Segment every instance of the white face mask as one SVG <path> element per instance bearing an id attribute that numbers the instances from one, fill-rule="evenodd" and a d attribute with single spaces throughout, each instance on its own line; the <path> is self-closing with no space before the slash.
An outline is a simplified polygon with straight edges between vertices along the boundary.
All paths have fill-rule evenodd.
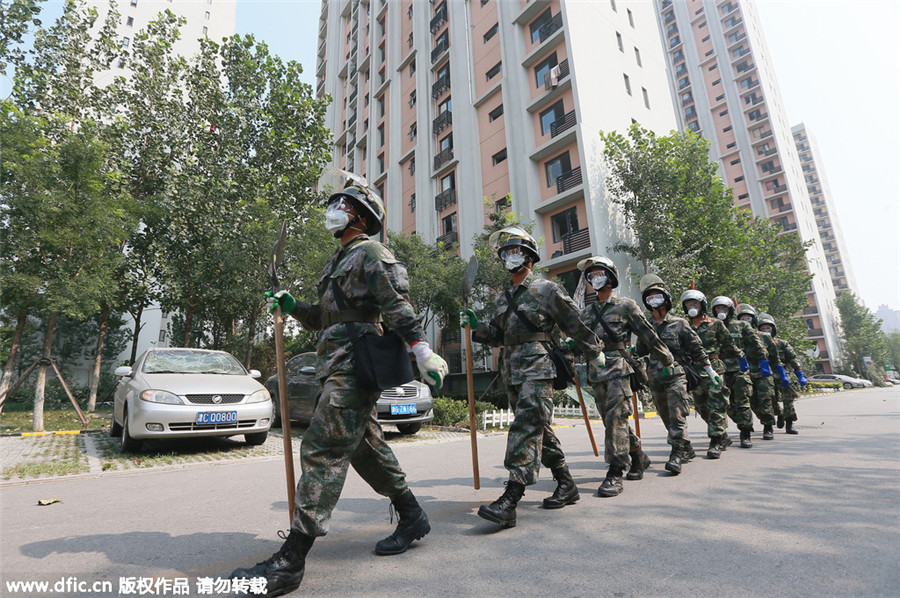
<path id="1" fill-rule="evenodd" d="M 693 318 L 698 316 L 699 314 L 699 309 L 696 307 L 690 307 L 687 312 L 689 316 L 689 317 Z"/>
<path id="2" fill-rule="evenodd" d="M 752 323 L 753 319 L 752 316 L 748 315 L 741 315 L 743 316 L 739 316 L 739 319 L 745 322 L 753 324 Z"/>
<path id="3" fill-rule="evenodd" d="M 349 223 L 350 219 L 350 215 L 345 211 L 335 207 L 330 207 L 326 210 L 325 219 L 325 228 L 333 234 L 337 234 L 343 231 Z"/>
<path id="4" fill-rule="evenodd" d="M 665 297 L 660 294 L 656 294 L 648 297 L 646 301 L 647 305 L 654 309 L 661 307 L 665 304 Z"/>
<path id="5" fill-rule="evenodd" d="M 728 315 L 728 314 L 727 310 L 717 312 L 716 316 L 718 319 L 723 321 L 727 319 Z"/>
<path id="6" fill-rule="evenodd" d="M 506 255 L 504 259 L 504 263 L 508 271 L 512 272 L 518 270 L 524 265 L 526 260 L 525 256 L 520 253 L 511 253 Z"/>
<path id="7" fill-rule="evenodd" d="M 598 291 L 605 287 L 608 283 L 608 277 L 602 274 L 596 273 L 598 274 L 593 274 L 588 277 L 588 281 L 594 289 Z"/>

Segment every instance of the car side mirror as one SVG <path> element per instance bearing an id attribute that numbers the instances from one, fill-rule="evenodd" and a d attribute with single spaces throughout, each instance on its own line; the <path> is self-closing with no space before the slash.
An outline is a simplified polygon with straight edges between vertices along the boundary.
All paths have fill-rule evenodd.
<path id="1" fill-rule="evenodd" d="M 316 371 L 316 368 L 312 366 L 305 366 L 301 368 L 300 369 L 300 373 L 304 375 L 315 375 Z"/>
<path id="2" fill-rule="evenodd" d="M 117 377 L 130 377 L 132 374 L 132 368 L 129 366 L 121 366 L 115 369 L 114 374 Z"/>
<path id="3" fill-rule="evenodd" d="M 249 369 L 249 374 L 252 378 L 256 379 L 261 378 L 261 373 L 260 371 L 255 369 L 251 369 L 250 371 Z"/>

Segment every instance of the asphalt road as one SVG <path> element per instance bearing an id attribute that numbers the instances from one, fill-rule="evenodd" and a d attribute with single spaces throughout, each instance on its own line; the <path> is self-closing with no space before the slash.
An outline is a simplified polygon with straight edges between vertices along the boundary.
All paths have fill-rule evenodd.
<path id="1" fill-rule="evenodd" d="M 474 515 L 480 504 L 490 502 L 502 492 L 504 435 L 480 441 L 481 491 L 473 490 L 468 440 L 396 445 L 395 450 L 431 520 L 433 532 L 402 556 L 378 557 L 373 544 L 391 532 L 387 500 L 376 495 L 351 471 L 328 536 L 317 541 L 308 559 L 306 577 L 297 595 L 336 597 L 528 596 L 900 596 L 900 388 L 849 391 L 798 401 L 798 437 L 778 431 L 771 442 L 754 433 L 754 449 L 730 448 L 719 461 L 698 458 L 674 478 L 662 468 L 668 449 L 659 419 L 642 420 L 645 448 L 654 462 L 642 482 L 626 482 L 624 495 L 610 499 L 595 496 L 606 467 L 591 453 L 583 423 L 557 430 L 583 497 L 577 504 L 558 511 L 542 510 L 541 501 L 554 487 L 548 471 L 526 493 L 518 509 L 518 527 L 502 531 Z M 283 466 L 279 460 L 7 486 L 0 489 L 2 537 L 0 594 L 14 596 L 6 581 L 76 579 L 90 582 L 134 577 L 181 578 L 215 577 L 264 559 L 281 545 L 275 531 L 288 527 Z M 689 428 L 699 455 L 706 455 L 705 425 L 691 416 Z M 60 504 L 36 506 L 44 498 L 61 498 Z M 150 595 L 175 595 L 164 589 Z M 86 595 L 76 591 L 52 595 Z M 602 425 L 594 433 L 602 440 Z"/>

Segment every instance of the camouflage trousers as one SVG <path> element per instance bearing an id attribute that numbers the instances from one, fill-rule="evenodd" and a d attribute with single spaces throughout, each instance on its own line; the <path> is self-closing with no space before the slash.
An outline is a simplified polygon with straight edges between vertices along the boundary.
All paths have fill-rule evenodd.
<path id="1" fill-rule="evenodd" d="M 776 415 L 781 415 L 785 421 L 797 421 L 797 415 L 794 406 L 794 400 L 800 395 L 792 383 L 791 388 L 785 388 L 775 384 L 775 400 L 773 403 L 773 409 Z M 782 405 L 778 406 L 778 401 L 781 401 Z"/>
<path id="2" fill-rule="evenodd" d="M 661 418 L 668 432 L 667 439 L 668 444 L 678 447 L 688 447 L 690 443 L 686 420 L 690 409 L 690 404 L 686 384 L 685 374 L 679 374 L 666 381 L 661 381 L 657 378 L 651 377 L 649 385 L 649 390 Z"/>
<path id="3" fill-rule="evenodd" d="M 507 391 L 510 408 L 515 415 L 509 430 L 504 465 L 509 471 L 509 479 L 527 486 L 537 483 L 540 465 L 551 469 L 566 466 L 565 457 L 559 441 L 551 427 L 553 408 L 552 395 L 553 389 L 551 380 L 530 380 L 518 385 L 508 385 Z"/>
<path id="4" fill-rule="evenodd" d="M 379 391 L 358 391 L 353 373 L 339 372 L 327 378 L 313 416 L 300 446 L 300 465 L 302 473 L 296 491 L 292 527 L 310 536 L 323 536 L 327 533 L 330 516 L 340 496 L 350 465 L 378 494 L 395 499 L 407 490 L 405 476 L 392 450 L 384 439 L 382 428 L 376 420 L 375 405 L 380 395 Z"/>
<path id="5" fill-rule="evenodd" d="M 735 423 L 740 430 L 752 430 L 752 413 L 750 403 L 750 399 L 752 392 L 752 383 L 750 377 L 746 372 L 734 371 L 724 373 L 726 386 L 730 389 L 729 404 L 727 410 L 727 414 Z"/>
<path id="6" fill-rule="evenodd" d="M 776 422 L 772 407 L 775 395 L 774 384 L 776 383 L 771 376 L 767 377 L 752 378 L 752 383 L 753 389 L 751 399 L 751 409 L 763 425 L 774 425 Z"/>
<path id="7" fill-rule="evenodd" d="M 632 414 L 632 392 L 630 384 L 630 377 L 626 375 L 594 383 L 592 386 L 597 408 L 603 419 L 605 430 L 605 461 L 611 466 L 626 468 L 630 465 L 630 454 L 635 453 L 641 450 L 641 441 L 634 433 L 628 421 L 628 417 Z"/>
<path id="8" fill-rule="evenodd" d="M 707 376 L 703 376 L 700 384 L 691 393 L 697 411 L 707 424 L 707 433 L 710 438 L 719 437 L 725 434 L 727 429 L 727 414 L 729 402 L 729 389 L 724 383 L 724 377 L 722 386 L 715 387 Z"/>

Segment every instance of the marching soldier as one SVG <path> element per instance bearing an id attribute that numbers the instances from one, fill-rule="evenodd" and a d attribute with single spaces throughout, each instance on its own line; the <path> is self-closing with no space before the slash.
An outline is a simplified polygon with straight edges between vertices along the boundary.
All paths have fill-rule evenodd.
<path id="1" fill-rule="evenodd" d="M 688 462 L 696 456 L 687 431 L 687 418 L 690 408 L 686 376 L 686 367 L 703 367 L 708 377 L 714 381 L 719 377 L 711 367 L 701 341 L 686 320 L 671 315 L 671 295 L 662 280 L 657 275 L 647 274 L 641 280 L 642 301 L 651 313 L 650 322 L 659 337 L 670 351 L 675 360 L 674 368 L 668 368 L 651 356 L 648 373 L 650 391 L 659 414 L 668 432 L 667 441 L 672 447 L 665 469 L 676 475 L 680 474 L 683 464 Z M 649 354 L 649 350 L 639 339 L 635 348 L 638 356 Z"/>
<path id="2" fill-rule="evenodd" d="M 631 359 L 626 346 L 633 332 L 666 372 L 670 375 L 674 360 L 666 345 L 661 341 L 636 302 L 629 298 L 613 296 L 613 291 L 619 284 L 617 267 L 608 257 L 594 256 L 579 262 L 577 266 L 583 273 L 587 283 L 597 292 L 597 303 L 584 307 L 581 316 L 586 325 L 603 340 L 607 359 L 606 368 L 591 368 L 588 372 L 598 409 L 603 418 L 605 429 L 605 459 L 608 466 L 606 477 L 598 491 L 599 496 L 612 497 L 619 495 L 623 490 L 622 476 L 626 468 L 630 467 L 626 480 L 642 480 L 644 471 L 650 464 L 650 458 L 642 451 L 640 439 L 635 435 L 627 419 L 632 413 L 631 399 L 632 395 L 631 377 L 636 371 L 629 363 Z"/>
<path id="3" fill-rule="evenodd" d="M 707 298 L 701 291 L 691 289 L 684 292 L 681 297 L 681 305 L 688 317 L 691 326 L 701 341 L 716 375 L 701 379 L 700 384 L 691 392 L 696 409 L 707 424 L 707 430 L 710 441 L 706 457 L 717 460 L 732 442 L 727 433 L 728 388 L 723 383 L 726 367 L 720 355 L 738 355 L 743 356 L 743 352 L 735 346 L 734 341 L 723 322 L 717 319 L 711 319 L 707 314 Z"/>
<path id="4" fill-rule="evenodd" d="M 768 375 L 752 363 L 750 373 L 753 385 L 753 392 L 751 400 L 751 408 L 764 426 L 763 439 L 768 440 L 773 439 L 773 427 L 776 422 L 773 407 L 775 399 L 775 391 L 771 377 L 771 368 L 773 368 L 779 376 L 780 383 L 785 387 L 789 387 L 790 383 L 780 359 L 778 350 L 773 338 L 768 334 L 758 331 L 756 332 L 765 347 L 770 370 Z M 738 307 L 738 318 L 751 325 L 755 331 L 758 323 L 756 310 L 750 304 L 740 303 Z"/>
<path id="5" fill-rule="evenodd" d="M 447 363 L 430 349 L 416 314 L 408 300 L 409 285 L 406 270 L 382 244 L 368 237 L 381 232 L 384 216 L 382 200 L 363 183 L 349 185 L 329 198 L 325 226 L 342 244 L 330 260 L 318 282 L 319 303 L 314 305 L 297 301 L 287 292 L 267 293 L 270 303 L 298 319 L 307 330 L 321 330 L 317 347 L 317 375 L 322 385 L 321 394 L 300 449 L 302 475 L 297 486 L 292 527 L 281 549 L 268 559 L 252 567 L 233 571 L 232 578 L 267 578 L 267 596 L 277 596 L 296 590 L 303 578 L 306 556 L 316 538 L 327 534 L 328 522 L 342 490 L 349 465 L 378 493 L 390 498 L 400 518 L 395 533 L 377 543 L 375 550 L 378 555 L 398 555 L 431 530 L 428 518 L 407 486 L 404 474 L 375 417 L 375 406 L 381 391 L 359 389 L 356 382 L 353 347 L 348 326 L 351 322 L 364 333 L 381 335 L 383 320 L 411 347 L 424 380 L 439 387 L 448 372 Z"/>
<path id="6" fill-rule="evenodd" d="M 796 377 L 796 384 L 793 379 L 789 387 L 775 385 L 776 401 L 781 400 L 782 406 L 777 416 L 777 426 L 780 430 L 784 426 L 786 434 L 799 434 L 792 424 L 798 419 L 794 406 L 794 401 L 800 394 L 799 387 L 806 386 L 808 383 L 793 347 L 786 341 L 777 337 L 777 328 L 775 320 L 771 315 L 764 312 L 759 314 L 759 330 L 772 336 L 776 343 L 782 363 L 792 368 Z"/>
<path id="7" fill-rule="evenodd" d="M 550 281 L 536 278 L 530 272 L 539 259 L 537 244 L 531 235 L 516 225 L 494 232 L 489 241 L 511 275 L 511 287 L 496 298 L 494 313 L 490 323 L 480 325 L 472 309 L 462 313 L 461 317 L 473 329 L 472 340 L 488 345 L 503 348 L 500 367 L 514 417 L 508 436 L 504 466 L 510 471 L 505 491 L 495 502 L 480 507 L 478 515 L 505 528 L 516 526 L 516 507 L 527 486 L 536 483 L 540 465 L 550 468 L 557 485 L 554 493 L 543 501 L 544 508 L 555 509 L 575 503 L 580 497 L 566 463 L 562 448 L 551 427 L 553 380 L 557 375 L 550 352 L 556 344 L 555 327 L 559 327 L 588 358 L 591 367 L 603 368 L 604 358 L 598 338 L 580 321 L 575 304 L 560 286 Z"/>

